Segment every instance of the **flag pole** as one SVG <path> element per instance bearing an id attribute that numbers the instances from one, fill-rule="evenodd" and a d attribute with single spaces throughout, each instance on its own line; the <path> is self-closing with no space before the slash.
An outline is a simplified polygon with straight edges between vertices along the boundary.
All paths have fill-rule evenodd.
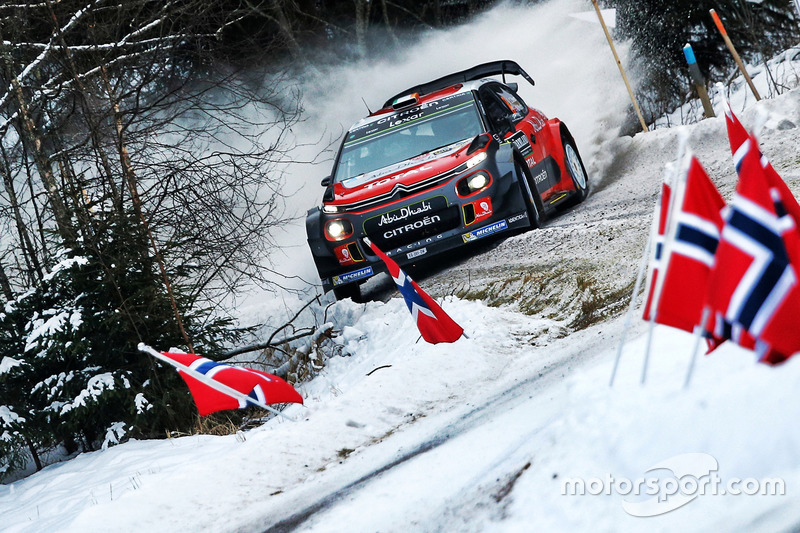
<path id="1" fill-rule="evenodd" d="M 661 290 L 660 286 L 663 282 L 666 272 L 667 263 L 663 263 L 664 275 L 659 276 L 658 286 L 653 294 L 653 297 L 650 303 L 649 316 L 650 317 L 641 378 L 641 385 L 645 384 L 647 372 L 648 368 L 655 322 L 655 315 L 658 308 Z M 669 166 L 667 169 L 667 179 L 671 187 L 677 190 L 678 180 L 681 175 L 683 161 L 690 134 L 686 128 L 682 128 L 678 130 L 678 142 L 677 157 L 673 171 L 669 174 Z M 672 218 L 673 204 L 677 195 L 673 193 L 670 197 L 667 209 L 665 234 L 669 233 L 672 222 Z M 668 257 L 667 249 L 669 243 L 665 241 L 662 245 L 662 260 Z"/>
<path id="2" fill-rule="evenodd" d="M 262 402 L 224 384 L 210 378 L 204 374 L 197 371 L 188 366 L 184 365 L 165 356 L 151 347 L 143 343 L 138 343 L 138 349 L 158 359 L 171 365 L 181 371 L 214 389 L 222 393 L 232 397 L 240 401 L 248 402 L 296 423 L 295 419 L 269 406 Z"/>
<path id="3" fill-rule="evenodd" d="M 708 307 L 704 307 L 700 323 L 695 329 L 694 333 L 695 339 L 688 369 L 683 387 L 684 389 L 688 389 L 696 362 L 696 357 L 702 337 L 702 333 L 710 314 L 710 310 Z"/>
<path id="4" fill-rule="evenodd" d="M 654 331 L 655 321 L 651 311 L 650 318 L 648 322 L 648 329 L 647 338 L 643 363 L 640 383 L 643 385 L 645 384 L 651 350 L 652 343 L 652 339 Z"/>
<path id="5" fill-rule="evenodd" d="M 643 365 L 641 383 L 643 384 L 645 381 L 649 358 L 654 321 L 654 306 L 658 307 L 655 301 L 658 291 L 658 280 L 650 276 L 650 284 L 648 294 L 645 300 L 644 305 L 646 313 L 649 317 L 648 322 L 649 326 L 647 336 Z M 662 192 L 654 208 L 653 220 L 651 226 L 650 238 L 651 242 L 650 246 L 656 248 L 654 252 L 649 255 L 649 259 L 654 260 L 654 270 L 656 266 L 655 261 L 659 255 L 658 244 L 656 236 L 659 234 L 660 221 L 664 198 L 662 184 Z M 666 175 L 663 182 L 667 183 L 669 179 Z M 663 241 L 660 246 L 663 253 Z"/>
<path id="6" fill-rule="evenodd" d="M 636 299 L 641 287 L 648 261 L 652 242 L 652 234 L 650 234 L 646 243 L 640 264 L 631 299 L 621 335 L 609 384 L 612 388 L 618 368 L 626 338 L 627 332 L 631 324 L 636 305 Z"/>

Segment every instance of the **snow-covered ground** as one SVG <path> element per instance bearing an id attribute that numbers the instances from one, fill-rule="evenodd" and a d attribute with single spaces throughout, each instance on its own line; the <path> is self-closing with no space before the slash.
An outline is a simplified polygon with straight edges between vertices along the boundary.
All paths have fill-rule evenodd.
<path id="1" fill-rule="evenodd" d="M 351 356 L 332 359 L 321 376 L 301 388 L 307 404 L 286 410 L 299 422 L 274 421 L 238 436 L 193 436 L 161 441 L 131 442 L 52 466 L 28 478 L 0 488 L 3 531 L 259 531 L 263 530 L 338 531 L 627 531 L 790 530 L 800 525 L 800 495 L 794 489 L 800 482 L 800 404 L 796 401 L 800 362 L 793 360 L 779 369 L 754 365 L 753 355 L 730 345 L 699 362 L 690 390 L 681 389 L 693 340 L 688 334 L 658 328 L 646 387 L 639 384 L 644 340 L 638 325 L 624 354 L 614 389 L 607 386 L 621 324 L 619 319 L 561 338 L 548 338 L 549 322 L 472 302 L 448 299 L 443 305 L 471 336 L 451 345 L 417 344 L 407 309 L 397 298 L 388 303 L 340 304 L 339 314 L 359 331 L 348 330 Z M 708 453 L 718 461 L 721 481 L 784 479 L 786 496 L 706 495 L 671 513 L 650 518 L 629 516 L 622 502 L 645 499 L 617 493 L 594 495 L 564 494 L 564 480 L 659 477 L 668 491 L 669 471 L 645 472 L 658 463 L 684 453 Z M 538 332 L 548 341 L 533 346 L 529 339 Z"/>
<path id="2" fill-rule="evenodd" d="M 430 346 L 420 340 L 404 302 L 337 303 L 330 311 L 350 355 L 331 358 L 319 376 L 299 387 L 306 404 L 286 409 L 298 422 L 275 419 L 256 429 L 230 436 L 191 436 L 158 441 L 134 441 L 53 465 L 24 479 L 0 487 L 0 531 L 382 531 L 791 531 L 800 528 L 800 404 L 800 359 L 774 369 L 756 364 L 753 354 L 729 344 L 699 361 L 689 390 L 682 387 L 694 339 L 685 333 L 657 326 L 646 384 L 640 385 L 646 325 L 634 319 L 614 388 L 608 386 L 624 318 L 616 312 L 595 318 L 588 327 L 574 325 L 576 290 L 563 288 L 575 280 L 554 278 L 544 292 L 553 296 L 556 308 L 524 315 L 519 301 L 498 307 L 491 293 L 477 301 L 444 296 L 441 305 L 469 334 L 454 344 Z M 461 283 L 497 288 L 483 268 L 514 262 L 536 273 L 555 263 L 568 270 L 589 270 L 597 286 L 624 287 L 633 280 L 665 162 L 675 154 L 676 130 L 661 130 L 631 138 L 613 139 L 615 119 L 627 105 L 616 68 L 598 27 L 567 16 L 583 3 L 559 0 L 528 10 L 504 6 L 465 30 L 461 46 L 490 30 L 499 38 L 476 62 L 506 57 L 518 59 L 540 84 L 528 100 L 571 124 L 589 166 L 594 191 L 587 201 L 539 230 L 510 238 L 472 262 L 454 266 L 421 283 L 439 295 L 481 292 L 461 290 Z M 363 91 L 371 102 L 398 88 L 376 74 L 395 68 L 409 85 L 467 64 L 436 63 L 431 51 L 457 49 L 456 34 L 441 32 L 415 46 L 407 63 L 361 67 L 376 80 L 374 88 L 361 84 L 359 65 L 334 70 L 330 87 L 343 88 L 342 107 L 330 102 L 315 111 L 347 126 Z M 796 193 L 800 184 L 800 133 L 785 123 L 800 124 L 800 89 L 747 108 L 741 118 L 750 127 L 760 113 L 767 116 L 762 148 Z M 690 125 L 691 144 L 727 198 L 736 182 L 721 118 Z M 556 34 L 554 49 L 534 54 L 532 68 L 499 29 L 527 22 L 544 33 L 525 42 L 531 47 Z M 717 489 L 756 492 L 783 487 L 785 495 L 710 494 L 697 495 L 694 484 L 721 479 Z M 280 306 L 252 295 L 242 313 L 255 320 Z M 627 485 L 643 482 L 639 496 Z M 674 493 L 676 481 L 683 482 L 683 495 Z M 313 189 L 307 203 L 313 205 L 319 190 Z M 287 262 L 304 260 L 287 251 Z M 574 494 L 582 481 L 586 494 Z"/>

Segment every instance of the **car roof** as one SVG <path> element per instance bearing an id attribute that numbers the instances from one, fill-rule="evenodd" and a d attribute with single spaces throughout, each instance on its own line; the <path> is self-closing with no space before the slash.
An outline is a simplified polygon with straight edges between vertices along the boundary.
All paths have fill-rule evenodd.
<path id="1" fill-rule="evenodd" d="M 516 62 L 509 60 L 504 60 L 481 64 L 465 70 L 457 72 L 423 84 L 412 87 L 394 96 L 386 102 L 382 108 L 357 122 L 352 125 L 349 130 L 355 129 L 379 120 L 389 114 L 399 111 L 392 108 L 392 103 L 398 98 L 415 93 L 419 93 L 419 104 L 435 100 L 441 97 L 441 93 L 448 89 L 458 88 L 446 94 L 456 94 L 469 92 L 477 90 L 485 84 L 499 81 L 489 76 L 504 75 L 520 75 L 533 85 L 534 81 Z"/>
<path id="2" fill-rule="evenodd" d="M 457 84 L 486 78 L 490 76 L 502 75 L 505 80 L 505 74 L 521 76 L 534 86 L 534 81 L 520 65 L 511 60 L 501 60 L 480 64 L 473 67 L 444 76 L 435 80 L 411 87 L 395 95 L 384 103 L 383 108 L 391 107 L 395 100 L 403 96 L 415 93 L 426 95 Z"/>
<path id="3" fill-rule="evenodd" d="M 416 105 L 436 100 L 444 96 L 442 93 L 449 96 L 464 93 L 468 93 L 491 81 L 498 81 L 490 79 L 470 82 L 462 84 L 457 90 L 444 92 L 447 89 L 452 89 L 449 87 L 428 95 L 421 96 L 419 101 Z M 348 130 L 353 130 L 382 119 L 389 114 L 400 112 L 408 108 L 398 109 L 394 109 L 390 106 L 375 112 L 353 124 Z"/>

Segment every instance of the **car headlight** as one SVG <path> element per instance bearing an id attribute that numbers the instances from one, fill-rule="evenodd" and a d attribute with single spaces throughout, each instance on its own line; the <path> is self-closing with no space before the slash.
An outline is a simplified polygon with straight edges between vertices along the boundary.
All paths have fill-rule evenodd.
<path id="1" fill-rule="evenodd" d="M 469 176 L 461 179 L 456 186 L 457 193 L 462 197 L 470 196 L 471 195 L 486 188 L 490 184 L 491 180 L 490 176 L 485 172 L 479 171 Z"/>
<path id="2" fill-rule="evenodd" d="M 474 192 L 483 188 L 489 183 L 489 179 L 487 175 L 481 172 L 478 172 L 467 179 L 467 184 L 470 190 Z"/>
<path id="3" fill-rule="evenodd" d="M 466 161 L 466 166 L 467 170 L 472 168 L 484 161 L 487 157 L 487 152 L 482 152 L 477 155 L 473 157 Z"/>
<path id="4" fill-rule="evenodd" d="M 325 225 L 325 235 L 328 240 L 339 241 L 347 238 L 353 234 L 353 225 L 346 219 L 334 219 L 329 221 Z"/>

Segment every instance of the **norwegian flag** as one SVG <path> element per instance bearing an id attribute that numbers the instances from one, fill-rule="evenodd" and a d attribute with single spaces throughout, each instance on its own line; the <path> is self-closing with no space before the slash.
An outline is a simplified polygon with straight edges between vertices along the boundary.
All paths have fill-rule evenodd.
<path id="1" fill-rule="evenodd" d="M 303 403 L 302 397 L 292 386 L 279 377 L 253 369 L 224 364 L 193 354 L 160 352 L 160 359 L 168 359 L 170 363 L 177 367 L 180 375 L 187 384 L 201 416 L 205 416 L 217 411 L 242 408 L 252 405 L 264 405 L 284 403 Z M 222 390 L 231 389 L 241 394 L 234 396 Z M 214 384 L 218 382 L 221 386 L 217 388 Z M 181 370 L 184 366 L 189 370 Z M 201 381 L 201 376 L 207 378 Z"/>
<path id="2" fill-rule="evenodd" d="M 796 318 L 800 312 L 800 293 L 796 265 L 800 265 L 800 235 L 797 228 L 797 220 L 792 214 L 797 204 L 787 187 L 759 151 L 756 140 L 750 135 L 742 141 L 743 129 L 731 112 L 726 112 L 732 149 L 739 178 L 735 196 L 726 215 L 715 265 L 711 272 L 706 304 L 710 311 L 710 320 L 705 327 L 715 338 L 730 339 L 745 347 L 754 349 L 763 363 L 778 364 L 800 350 L 800 329 L 796 325 Z"/>
<path id="3" fill-rule="evenodd" d="M 743 156 L 737 159 L 736 154 L 745 142 L 749 140 L 757 149 L 758 145 L 757 140 L 746 130 L 732 110 L 730 104 L 727 100 L 723 100 L 725 112 L 727 128 L 731 150 L 736 164 L 737 173 L 739 172 Z M 774 169 L 767 159 L 761 153 L 761 162 L 767 177 L 768 183 L 779 190 L 784 201 L 784 207 L 796 222 L 800 220 L 800 206 L 783 180 Z"/>
<path id="4" fill-rule="evenodd" d="M 463 329 L 427 294 L 398 266 L 396 262 L 384 253 L 369 239 L 365 237 L 364 240 L 376 254 L 383 260 L 405 301 L 424 340 L 433 344 L 442 342 L 451 343 L 459 339 L 463 334 Z"/>
<path id="5" fill-rule="evenodd" d="M 700 324 L 708 281 L 723 225 L 722 213 L 726 203 L 696 157 L 690 154 L 686 158 L 685 170 L 680 174 L 675 187 L 672 210 L 667 219 L 663 240 L 661 284 L 657 299 L 653 302 L 651 310 L 655 322 L 691 332 Z"/>
<path id="6" fill-rule="evenodd" d="M 662 185 L 662 191 L 660 199 L 655 208 L 653 224 L 651 231 L 651 248 L 652 252 L 650 257 L 648 273 L 647 300 L 644 307 L 643 318 L 647 321 L 653 319 L 660 296 L 663 281 L 661 277 L 665 248 L 665 236 L 671 204 L 672 186 L 665 180 Z"/>

